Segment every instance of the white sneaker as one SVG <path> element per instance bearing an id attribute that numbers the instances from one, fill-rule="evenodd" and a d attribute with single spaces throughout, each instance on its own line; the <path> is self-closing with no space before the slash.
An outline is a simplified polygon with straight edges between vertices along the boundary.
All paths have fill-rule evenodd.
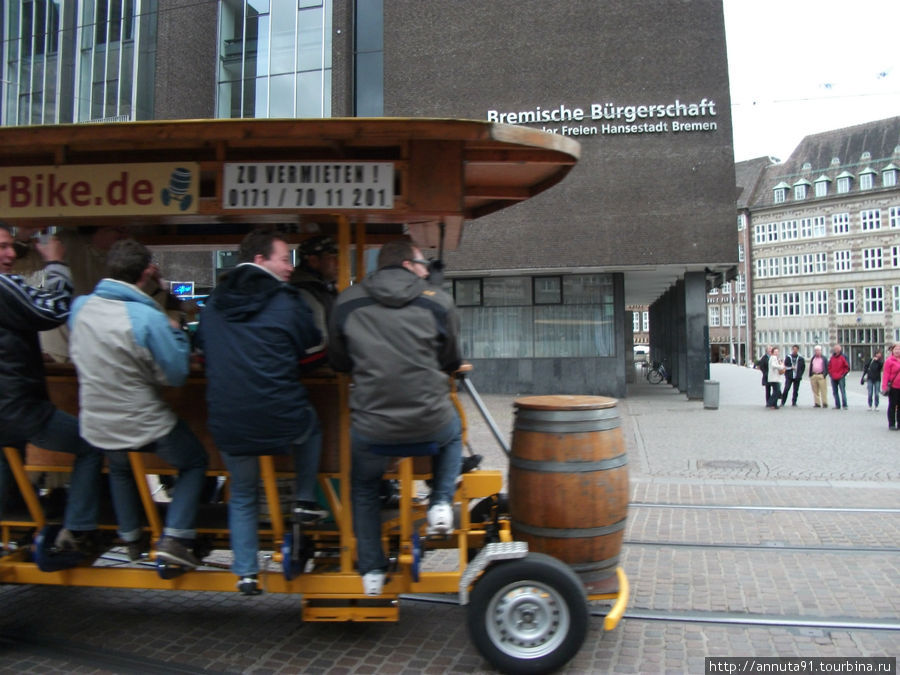
<path id="1" fill-rule="evenodd" d="M 428 534 L 448 534 L 453 528 L 453 512 L 451 504 L 444 502 L 431 505 L 427 515 L 428 525 Z"/>
<path id="2" fill-rule="evenodd" d="M 363 589 L 366 596 L 380 596 L 383 588 L 386 576 L 384 571 L 374 570 L 376 571 L 371 571 L 362 576 Z"/>

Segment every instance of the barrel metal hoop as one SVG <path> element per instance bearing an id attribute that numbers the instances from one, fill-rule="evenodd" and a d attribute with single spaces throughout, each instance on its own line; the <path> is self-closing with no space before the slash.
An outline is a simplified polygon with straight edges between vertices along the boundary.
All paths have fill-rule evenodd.
<path id="1" fill-rule="evenodd" d="M 518 420 L 526 420 L 550 422 L 572 422 L 598 420 L 619 420 L 618 411 L 614 408 L 611 409 L 580 410 L 517 410 L 514 417 Z"/>
<path id="2" fill-rule="evenodd" d="M 567 563 L 575 572 L 581 574 L 593 572 L 601 572 L 617 566 L 619 561 L 620 556 L 618 555 L 603 560 L 581 563 Z"/>
<path id="3" fill-rule="evenodd" d="M 514 455 L 510 457 L 510 466 L 520 469 L 544 473 L 585 473 L 599 471 L 606 471 L 627 465 L 627 455 L 623 453 L 615 457 L 603 460 L 588 462 L 564 462 L 524 459 Z"/>
<path id="4" fill-rule="evenodd" d="M 515 420 L 514 431 L 529 431 L 553 434 L 580 433 L 600 431 L 608 431 L 620 427 L 619 418 L 608 420 L 594 420 L 565 422 L 559 421 L 554 422 L 534 420 Z"/>
<path id="5" fill-rule="evenodd" d="M 511 521 L 513 531 L 535 536 L 562 539 L 580 538 L 601 536 L 615 533 L 624 530 L 626 519 L 621 520 L 608 526 L 589 528 L 549 528 L 527 525 L 515 520 Z"/>

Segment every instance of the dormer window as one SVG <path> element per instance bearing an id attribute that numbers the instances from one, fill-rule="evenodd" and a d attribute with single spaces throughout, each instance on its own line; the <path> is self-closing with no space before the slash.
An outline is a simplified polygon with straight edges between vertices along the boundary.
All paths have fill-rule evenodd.
<path id="1" fill-rule="evenodd" d="M 793 186 L 794 200 L 803 200 L 807 198 L 808 194 L 808 190 L 811 185 L 809 181 L 805 179 L 801 179 L 794 183 Z"/>
<path id="2" fill-rule="evenodd" d="M 874 186 L 874 178 L 876 174 L 876 171 L 870 167 L 867 167 L 861 171 L 859 175 L 859 190 L 871 190 Z"/>
<path id="3" fill-rule="evenodd" d="M 829 184 L 831 180 L 828 176 L 823 175 L 815 180 L 815 197 L 823 197 L 827 196 L 829 188 Z"/>
<path id="4" fill-rule="evenodd" d="M 897 185 L 898 173 L 900 173 L 900 168 L 891 163 L 882 170 L 882 187 L 893 187 Z"/>
<path id="5" fill-rule="evenodd" d="M 773 203 L 784 203 L 786 200 L 788 191 L 790 188 L 790 186 L 782 181 L 773 188 Z"/>
<path id="6" fill-rule="evenodd" d="M 852 174 L 845 171 L 837 176 L 837 193 L 842 194 L 850 192 L 851 185 L 853 178 Z"/>

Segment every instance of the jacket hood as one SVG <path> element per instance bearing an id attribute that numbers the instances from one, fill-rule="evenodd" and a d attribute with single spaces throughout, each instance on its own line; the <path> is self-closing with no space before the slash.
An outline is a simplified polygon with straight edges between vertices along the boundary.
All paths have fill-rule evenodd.
<path id="1" fill-rule="evenodd" d="M 97 285 L 94 291 L 96 295 L 105 299 L 138 302 L 153 307 L 158 307 L 151 297 L 136 285 L 126 282 L 110 278 L 103 278 Z"/>
<path id="2" fill-rule="evenodd" d="M 419 296 L 426 287 L 427 282 L 403 267 L 388 267 L 376 271 L 366 277 L 362 283 L 368 294 L 380 304 L 389 307 L 403 307 Z"/>
<path id="3" fill-rule="evenodd" d="M 216 307 L 227 321 L 240 322 L 249 320 L 265 308 L 275 294 L 285 290 L 294 291 L 289 286 L 276 278 L 264 269 L 252 264 L 242 264 L 226 275 L 210 297 L 209 303 Z"/>

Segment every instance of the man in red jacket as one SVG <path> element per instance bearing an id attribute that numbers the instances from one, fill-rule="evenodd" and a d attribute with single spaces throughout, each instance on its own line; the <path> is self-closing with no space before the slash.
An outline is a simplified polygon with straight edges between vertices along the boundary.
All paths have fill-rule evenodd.
<path id="1" fill-rule="evenodd" d="M 843 354 L 841 345 L 835 344 L 832 351 L 832 356 L 829 360 L 828 365 L 828 373 L 831 379 L 832 390 L 835 403 L 835 409 L 848 409 L 845 381 L 846 377 L 850 370 L 849 364 L 846 358 Z"/>

